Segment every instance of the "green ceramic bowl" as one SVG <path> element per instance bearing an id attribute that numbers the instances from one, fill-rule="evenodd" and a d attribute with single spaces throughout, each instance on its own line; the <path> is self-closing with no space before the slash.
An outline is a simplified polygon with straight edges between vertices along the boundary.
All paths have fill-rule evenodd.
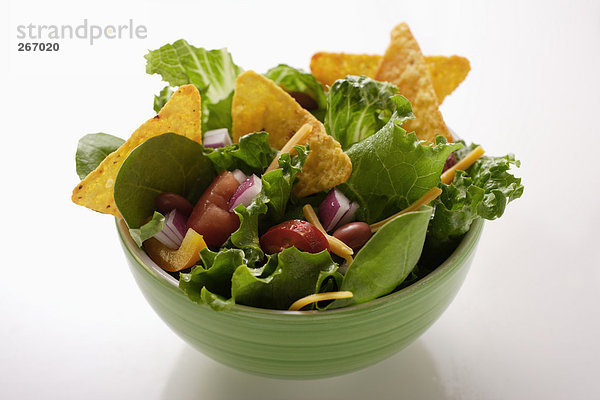
<path id="1" fill-rule="evenodd" d="M 443 312 L 452 301 L 463 282 L 473 258 L 483 226 L 483 221 L 476 221 L 454 253 L 439 267 L 420 281 L 397 292 L 364 304 L 328 311 L 306 311 L 296 312 L 271 310 L 235 305 L 231 310 L 216 312 L 209 307 L 192 302 L 177 288 L 177 281 L 154 264 L 145 253 L 136 246 L 123 223 L 117 223 L 121 242 L 132 272 L 142 292 L 152 307 L 174 332 L 192 346 L 213 359 L 236 369 L 264 376 L 293 379 L 313 379 L 340 375 L 369 366 L 398 352 L 419 337 Z"/>

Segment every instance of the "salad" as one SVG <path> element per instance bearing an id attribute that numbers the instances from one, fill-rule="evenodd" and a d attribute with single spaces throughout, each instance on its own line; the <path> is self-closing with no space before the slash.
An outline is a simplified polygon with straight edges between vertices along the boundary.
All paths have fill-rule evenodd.
<path id="1" fill-rule="evenodd" d="M 463 81 L 470 67 L 464 57 L 424 57 L 406 23 L 393 29 L 390 44 L 384 56 L 318 52 L 312 57 L 310 73 L 282 64 L 260 74 L 237 67 L 227 49 L 205 50 L 180 40 L 147 53 L 147 73 L 160 75 L 167 84 L 153 100 L 157 115 L 140 126 L 127 141 L 104 133 L 85 135 L 79 142 L 76 157 L 77 171 L 82 181 L 73 191 L 73 202 L 124 220 L 134 241 L 163 269 L 178 279 L 180 288 L 193 301 L 222 311 L 237 303 L 262 308 L 299 310 L 340 308 L 385 296 L 424 277 L 448 257 L 477 218 L 495 219 L 503 215 L 506 205 L 523 194 L 522 182 L 509 171 L 520 164 L 513 156 L 487 157 L 480 146 L 455 139 L 445 124 L 438 104 Z"/>

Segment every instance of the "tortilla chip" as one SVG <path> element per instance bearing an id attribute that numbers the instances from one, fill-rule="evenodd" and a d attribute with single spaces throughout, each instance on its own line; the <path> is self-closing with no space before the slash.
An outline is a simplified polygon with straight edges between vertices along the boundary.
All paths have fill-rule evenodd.
<path id="1" fill-rule="evenodd" d="M 356 54 L 338 53 L 318 52 L 312 56 L 310 66 L 311 71 L 315 78 L 324 85 L 331 87 L 336 80 L 345 78 L 348 75 L 363 75 L 373 78 L 381 61 L 382 56 L 378 55 Z"/>
<path id="2" fill-rule="evenodd" d="M 379 55 L 336 53 L 319 52 L 313 55 L 310 66 L 312 72 L 316 79 L 325 85 L 332 86 L 336 80 L 344 78 L 348 75 L 364 75 L 373 78 L 383 57 Z M 454 55 L 449 57 L 445 56 L 426 56 L 425 58 L 439 103 L 441 104 L 447 95 L 453 92 L 465 78 L 470 70 L 469 59 Z"/>
<path id="3" fill-rule="evenodd" d="M 179 88 L 155 117 L 147 121 L 136 130 L 127 141 L 114 152 L 108 155 L 95 170 L 90 173 L 73 191 L 72 200 L 75 203 L 102 213 L 110 214 L 121 217 L 115 205 L 113 194 L 115 178 L 123 162 L 132 150 L 147 139 L 165 133 L 171 132 L 179 134 L 201 143 L 201 113 L 200 94 L 194 85 L 186 85 Z"/>
<path id="4" fill-rule="evenodd" d="M 468 59 L 455 55 L 449 57 L 443 56 L 425 56 L 427 65 L 439 103 L 440 105 L 445 98 L 455 90 L 466 77 L 470 70 L 470 64 Z"/>
<path id="5" fill-rule="evenodd" d="M 399 93 L 408 99 L 411 103 L 415 119 L 406 121 L 402 126 L 409 132 L 414 131 L 419 139 L 429 142 L 433 142 L 436 136 L 441 135 L 452 141 L 452 136 L 448 129 L 438 108 L 438 101 L 425 59 L 407 24 L 403 23 L 398 25 L 392 30 L 390 43 L 375 76 L 377 80 L 391 82 L 399 88 Z"/>
<path id="6" fill-rule="evenodd" d="M 339 143 L 326 133 L 324 126 L 309 112 L 304 109 L 287 93 L 272 81 L 252 71 L 248 71 L 239 75 L 236 81 L 235 93 L 233 98 L 232 113 L 233 126 L 232 131 L 234 141 L 238 142 L 241 136 L 252 132 L 265 131 L 269 133 L 269 142 L 275 149 L 281 149 L 289 140 L 297 130 L 307 123 L 312 126 L 312 131 L 307 141 L 311 151 L 294 187 L 294 192 L 299 198 L 334 187 L 346 181 L 350 175 L 352 167 L 350 159 L 343 151 Z"/>

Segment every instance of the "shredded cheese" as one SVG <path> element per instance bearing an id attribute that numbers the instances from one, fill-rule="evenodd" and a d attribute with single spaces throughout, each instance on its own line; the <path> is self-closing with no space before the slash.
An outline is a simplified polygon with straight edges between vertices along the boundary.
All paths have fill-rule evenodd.
<path id="1" fill-rule="evenodd" d="M 474 150 L 469 153 L 469 154 L 459 161 L 453 166 L 447 170 L 441 175 L 441 179 L 442 183 L 446 184 L 450 184 L 453 180 L 455 176 L 457 170 L 463 170 L 463 171 L 467 169 L 485 153 L 481 146 L 477 146 Z"/>
<path id="2" fill-rule="evenodd" d="M 335 254 L 345 259 L 349 266 L 353 261 L 352 257 L 353 253 L 354 253 L 352 249 L 340 240 L 328 234 L 320 222 L 314 210 L 310 204 L 306 204 L 303 208 L 303 212 L 306 220 L 312 224 L 324 234 L 329 243 L 331 251 Z"/>
<path id="3" fill-rule="evenodd" d="M 278 161 L 280 156 L 285 153 L 290 153 L 291 156 L 294 150 L 294 146 L 300 143 L 304 143 L 305 141 L 312 131 L 312 126 L 309 124 L 304 124 L 290 139 L 282 148 L 277 154 L 265 172 L 266 173 L 272 170 L 279 168 L 279 164 Z"/>
<path id="4" fill-rule="evenodd" d="M 370 225 L 371 231 L 373 233 L 377 231 L 384 225 L 388 222 L 397 217 L 406 213 L 419 210 L 422 205 L 428 204 L 436 198 L 442 193 L 441 189 L 437 187 L 433 187 L 420 198 L 416 201 L 403 210 L 395 214 L 390 217 L 376 223 Z"/>
<path id="5" fill-rule="evenodd" d="M 289 307 L 289 311 L 298 311 L 307 305 L 313 303 L 326 300 L 344 299 L 353 297 L 353 293 L 349 291 L 339 291 L 335 292 L 328 292 L 313 294 L 307 296 L 300 299 L 296 301 Z"/>

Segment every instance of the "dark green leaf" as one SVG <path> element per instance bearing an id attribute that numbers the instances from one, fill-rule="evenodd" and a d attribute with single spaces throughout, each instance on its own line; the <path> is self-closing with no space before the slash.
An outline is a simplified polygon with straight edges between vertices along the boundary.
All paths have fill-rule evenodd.
<path id="1" fill-rule="evenodd" d="M 357 213 L 357 218 L 368 223 L 373 223 L 390 216 L 411 204 L 432 188 L 439 185 L 441 173 L 446 159 L 451 152 L 459 148 L 461 144 L 447 143 L 443 137 L 438 137 L 435 145 L 422 145 L 414 133 L 407 134 L 400 126 L 400 120 L 392 118 L 381 130 L 351 147 L 347 152 L 352 162 L 353 170 L 349 179 L 339 187 L 350 200 L 357 201 L 360 207 Z"/>
<path id="2" fill-rule="evenodd" d="M 421 254 L 427 230 L 427 226 L 433 209 L 428 206 L 423 206 L 420 211 L 407 213 L 402 215 L 383 225 L 359 252 L 345 274 L 340 290 L 353 292 L 354 297 L 347 299 L 337 300 L 330 306 L 334 308 L 342 307 L 353 304 L 360 304 L 390 293 L 409 275 L 417 263 Z"/>
<path id="3" fill-rule="evenodd" d="M 93 134 L 88 134 L 84 136 L 79 140 L 76 155 L 76 170 L 80 179 L 83 179 L 99 165 L 108 155 L 116 150 L 125 142 L 123 139 L 104 133 L 97 133 Z"/>
<path id="4" fill-rule="evenodd" d="M 328 103 L 325 121 L 325 126 L 328 133 L 338 140 L 344 149 L 374 134 L 386 124 L 395 112 L 399 124 L 409 118 L 413 118 L 412 109 L 408 99 L 396 94 L 399 89 L 391 83 L 379 82 L 364 76 L 349 76 L 336 81 L 329 92 L 327 99 Z"/>
<path id="5" fill-rule="evenodd" d="M 327 251 L 314 254 L 299 251 L 295 246 L 281 251 L 276 257 L 277 267 L 269 276 L 263 277 L 256 276 L 256 271 L 245 266 L 238 267 L 233 275 L 232 284 L 232 293 L 235 303 L 264 308 L 287 309 L 295 301 L 308 295 L 316 293 L 318 289 L 318 284 L 324 281 L 320 278 L 322 273 L 334 273 L 337 267 Z"/>
<path id="6" fill-rule="evenodd" d="M 195 204 L 197 197 L 211 182 L 215 175 L 215 171 L 211 162 L 203 153 L 203 149 L 200 144 L 185 137 L 172 133 L 167 133 L 149 139 L 133 150 L 125 160 L 118 173 L 115 182 L 114 197 L 118 209 L 130 228 L 137 228 L 148 218 L 153 214 L 155 207 L 155 200 L 158 195 L 164 192 L 171 192 L 186 196 L 191 203 Z"/>

